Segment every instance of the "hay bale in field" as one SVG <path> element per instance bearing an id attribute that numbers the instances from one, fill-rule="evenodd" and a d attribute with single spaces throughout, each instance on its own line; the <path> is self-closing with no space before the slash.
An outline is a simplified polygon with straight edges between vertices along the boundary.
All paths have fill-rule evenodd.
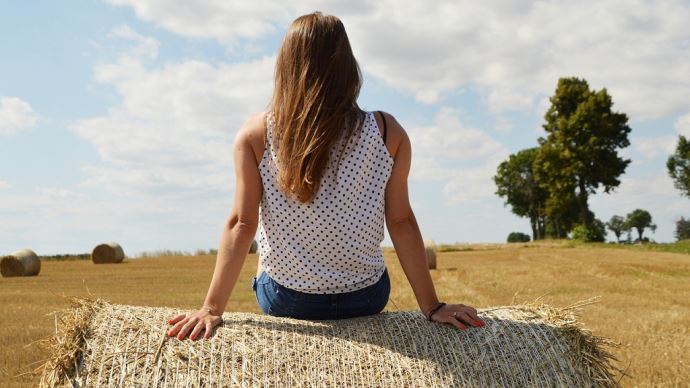
<path id="1" fill-rule="evenodd" d="M 258 244 L 256 240 L 253 240 L 251 245 L 249 249 L 249 253 L 252 254 L 258 253 L 257 252 L 258 248 Z"/>
<path id="2" fill-rule="evenodd" d="M 5 256 L 0 259 L 0 272 L 3 277 L 30 276 L 35 276 L 39 274 L 41 266 L 40 260 L 34 251 L 27 249 L 23 249 L 14 252 L 9 255 Z"/>
<path id="3" fill-rule="evenodd" d="M 93 263 L 97 264 L 110 263 L 119 263 L 123 261 L 125 257 L 124 252 L 122 248 L 118 243 L 114 242 L 107 242 L 109 243 L 100 244 L 96 246 L 93 250 L 91 255 Z"/>
<path id="4" fill-rule="evenodd" d="M 144 307 L 110 304 L 105 301 L 73 298 L 73 307 L 62 312 L 55 336 L 43 341 L 53 352 L 42 367 L 41 386 L 294 386 L 443 386 L 540 386 L 617 387 L 611 362 L 615 357 L 603 348 L 613 343 L 580 327 L 573 314 L 576 305 L 561 309 L 538 303 L 480 309 L 479 313 L 487 326 L 465 330 L 427 321 L 418 311 L 386 312 L 372 316 L 333 321 L 311 321 L 244 313 L 225 313 L 223 323 L 208 340 L 180 340 L 166 336 L 169 326 L 165 321 L 182 310 L 159 307 Z"/>
<path id="5" fill-rule="evenodd" d="M 426 255 L 429 270 L 430 269 L 436 269 L 437 267 L 436 256 L 436 243 L 432 240 L 424 240 L 424 243 Z"/>

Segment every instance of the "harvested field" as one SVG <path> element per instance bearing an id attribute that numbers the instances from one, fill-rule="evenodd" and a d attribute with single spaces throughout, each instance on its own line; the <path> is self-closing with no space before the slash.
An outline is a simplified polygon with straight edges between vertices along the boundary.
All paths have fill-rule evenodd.
<path id="1" fill-rule="evenodd" d="M 683 254 L 589 247 L 536 246 L 521 244 L 517 246 L 505 245 L 496 250 L 468 246 L 466 251 L 437 252 L 438 269 L 432 272 L 438 294 L 445 301 L 470 304 L 478 308 L 518 304 L 543 296 L 542 300 L 553 306 L 566 306 L 576 301 L 601 296 L 600 302 L 584 307 L 580 320 L 593 334 L 617 340 L 622 345 L 614 351 L 619 361 L 614 364 L 631 376 L 623 378 L 621 385 L 628 387 L 685 387 L 690 379 L 688 351 L 690 344 L 690 256 Z M 55 333 L 55 318 L 49 313 L 69 306 L 69 300 L 61 295 L 101 298 L 117 304 L 144 306 L 172 306 L 184 309 L 198 308 L 204 297 L 212 274 L 215 256 L 169 257 L 128 260 L 117 266 L 95 266 L 89 261 L 43 261 L 40 277 L 0 278 L 0 314 L 3 320 L 0 330 L 0 386 L 35 387 L 40 380 L 40 372 L 32 373 L 48 356 L 35 341 Z M 392 284 L 391 299 L 385 311 L 411 310 L 416 308 L 414 297 L 394 253 L 387 248 L 384 255 L 388 265 Z M 250 254 L 227 307 L 227 312 L 260 312 L 249 284 L 256 271 L 257 255 Z"/>

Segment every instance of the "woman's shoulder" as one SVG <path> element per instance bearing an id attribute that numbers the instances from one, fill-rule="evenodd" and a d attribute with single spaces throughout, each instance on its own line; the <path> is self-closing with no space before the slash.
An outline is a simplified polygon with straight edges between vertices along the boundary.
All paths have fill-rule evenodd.
<path id="1" fill-rule="evenodd" d="M 259 161 L 264 151 L 264 146 L 266 139 L 266 119 L 269 112 L 263 111 L 251 114 L 250 114 L 240 128 L 237 134 L 238 138 L 242 138 L 246 143 L 250 144 L 253 151 Z"/>
<path id="2" fill-rule="evenodd" d="M 386 136 L 386 144 L 392 157 L 395 157 L 398 147 L 404 142 L 409 140 L 407 133 L 401 124 L 397 120 L 393 114 L 383 111 L 373 111 L 375 119 L 382 135 L 383 135 L 384 125 L 381 116 L 382 113 L 385 118 Z M 381 114 L 376 113 L 377 112 L 381 112 Z"/>

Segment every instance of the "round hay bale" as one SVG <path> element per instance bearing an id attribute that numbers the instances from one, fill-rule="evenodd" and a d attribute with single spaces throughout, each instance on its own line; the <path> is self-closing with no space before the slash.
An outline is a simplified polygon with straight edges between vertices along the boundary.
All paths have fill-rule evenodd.
<path id="1" fill-rule="evenodd" d="M 436 256 L 436 243 L 432 240 L 425 240 L 424 243 L 425 247 L 426 257 L 429 269 L 436 269 L 437 267 Z"/>
<path id="2" fill-rule="evenodd" d="M 249 253 L 252 254 L 258 253 L 257 252 L 258 248 L 258 244 L 256 240 L 253 240 L 251 245 L 249 249 Z"/>
<path id="3" fill-rule="evenodd" d="M 122 248 L 118 243 L 114 242 L 110 242 L 98 245 L 93 249 L 92 254 L 92 260 L 94 264 L 113 263 L 119 263 L 123 261 L 125 257 L 124 252 Z"/>
<path id="4" fill-rule="evenodd" d="M 0 262 L 0 272 L 3 277 L 28 276 L 35 276 L 39 274 L 41 266 L 41 262 L 36 253 L 29 249 L 23 249 L 14 252 L 9 255 L 3 257 Z"/>

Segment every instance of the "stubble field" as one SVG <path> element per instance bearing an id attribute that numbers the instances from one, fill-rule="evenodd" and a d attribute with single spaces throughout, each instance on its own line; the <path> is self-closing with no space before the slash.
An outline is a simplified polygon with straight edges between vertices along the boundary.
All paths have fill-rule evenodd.
<path id="1" fill-rule="evenodd" d="M 465 247 L 462 251 L 438 252 L 438 269 L 431 272 L 440 299 L 448 302 L 468 304 L 480 308 L 530 301 L 538 297 L 554 306 L 565 306 L 580 300 L 600 295 L 600 301 L 585 307 L 580 319 L 594 334 L 608 337 L 620 342 L 620 347 L 614 350 L 619 359 L 618 367 L 626 370 L 630 377 L 624 377 L 621 382 L 625 387 L 688 386 L 690 373 L 690 256 L 685 254 L 559 245 L 520 244 Z M 51 312 L 69 306 L 64 296 L 86 296 L 102 298 L 114 303 L 197 309 L 203 300 L 212 274 L 215 256 L 203 256 L 150 258 L 130 260 L 118 265 L 95 265 L 88 261 L 43 261 L 40 276 L 28 278 L 1 278 L 0 286 L 0 386 L 34 387 L 41 376 L 32 372 L 46 355 L 34 342 L 51 334 L 55 324 Z M 394 251 L 383 249 L 392 281 L 391 298 L 386 310 L 408 310 L 418 308 Z M 257 255 L 250 254 L 226 310 L 260 312 L 249 284 L 257 267 Z"/>

